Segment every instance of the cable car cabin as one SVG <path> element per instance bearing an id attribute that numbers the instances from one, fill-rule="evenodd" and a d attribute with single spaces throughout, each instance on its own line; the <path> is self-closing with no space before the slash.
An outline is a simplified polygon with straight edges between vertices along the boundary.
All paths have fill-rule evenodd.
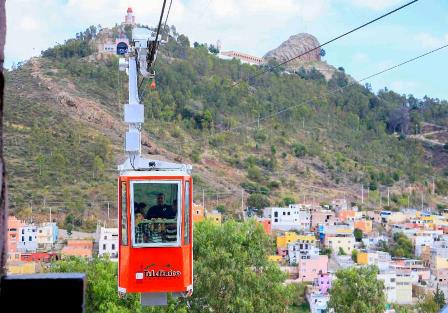
<path id="1" fill-rule="evenodd" d="M 193 289 L 192 272 L 192 189 L 191 166 L 156 161 L 152 162 L 152 168 L 147 170 L 121 170 L 118 182 L 119 226 L 120 224 L 119 238 L 118 289 L 120 294 L 129 293 L 142 293 L 142 305 L 167 305 L 167 292 L 176 296 L 186 296 L 191 294 Z"/>

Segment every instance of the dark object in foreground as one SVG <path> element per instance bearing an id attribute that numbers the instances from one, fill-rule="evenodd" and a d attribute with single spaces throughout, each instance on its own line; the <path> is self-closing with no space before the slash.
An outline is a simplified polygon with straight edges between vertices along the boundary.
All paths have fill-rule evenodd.
<path id="1" fill-rule="evenodd" d="M 84 313 L 86 277 L 85 273 L 47 273 L 49 274 L 15 275 L 2 277 L 0 293 L 0 311 L 12 309 L 16 312 L 73 312 Z"/>

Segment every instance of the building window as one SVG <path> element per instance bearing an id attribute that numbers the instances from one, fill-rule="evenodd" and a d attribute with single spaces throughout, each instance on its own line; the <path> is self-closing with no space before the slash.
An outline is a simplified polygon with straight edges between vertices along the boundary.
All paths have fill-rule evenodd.
<path id="1" fill-rule="evenodd" d="M 286 212 L 283 212 L 284 217 L 286 214 Z"/>
<path id="2" fill-rule="evenodd" d="M 104 240 L 107 240 L 107 236 L 104 236 Z"/>
<path id="3" fill-rule="evenodd" d="M 274 222 L 278 222 L 278 219 L 275 219 Z"/>
<path id="4" fill-rule="evenodd" d="M 274 212 L 274 217 L 278 217 L 278 212 L 276 212 L 278 211 Z"/>
<path id="5" fill-rule="evenodd" d="M 29 241 L 32 241 L 32 236 L 29 236 Z"/>
<path id="6" fill-rule="evenodd" d="M 115 250 L 115 244 L 112 244 L 112 250 Z"/>
<path id="7" fill-rule="evenodd" d="M 106 250 L 106 244 L 103 244 L 103 250 Z"/>

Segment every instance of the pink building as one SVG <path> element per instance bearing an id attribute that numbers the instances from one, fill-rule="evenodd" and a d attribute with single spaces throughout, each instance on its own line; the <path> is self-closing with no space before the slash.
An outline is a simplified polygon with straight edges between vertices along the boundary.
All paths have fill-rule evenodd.
<path id="1" fill-rule="evenodd" d="M 327 294 L 329 289 L 331 288 L 331 279 L 330 274 L 326 273 L 324 273 L 317 276 L 319 277 L 315 280 L 315 286 L 317 286 L 321 294 Z"/>
<path id="2" fill-rule="evenodd" d="M 314 282 L 322 274 L 326 274 L 328 271 L 328 256 L 324 255 L 312 256 L 307 255 L 303 255 L 298 262 L 299 276 L 299 280 L 304 281 Z"/>
<path id="3" fill-rule="evenodd" d="M 448 284 L 448 269 L 438 269 L 440 270 L 436 270 L 435 272 L 437 284 L 441 285 L 442 286 L 447 286 Z"/>
<path id="4" fill-rule="evenodd" d="M 16 252 L 17 250 L 17 245 L 20 241 L 20 237 L 19 235 L 20 229 L 24 227 L 25 225 L 24 221 L 19 220 L 14 216 L 9 216 L 8 219 L 8 252 Z"/>

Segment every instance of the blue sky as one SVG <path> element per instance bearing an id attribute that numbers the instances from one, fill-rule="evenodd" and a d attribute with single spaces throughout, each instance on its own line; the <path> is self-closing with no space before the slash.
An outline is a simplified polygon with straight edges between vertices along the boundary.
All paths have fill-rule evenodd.
<path id="1" fill-rule="evenodd" d="M 323 42 L 407 2 L 400 0 L 174 0 L 169 22 L 176 25 L 178 31 L 187 35 L 191 41 L 215 43 L 218 39 L 222 41 L 224 50 L 238 50 L 260 56 L 277 46 L 291 35 L 301 32 L 311 33 Z M 325 47 L 327 54 L 325 60 L 330 64 L 344 67 L 354 78 L 359 79 L 440 46 L 448 43 L 448 0 L 421 0 L 416 3 L 380 21 Z M 162 0 L 16 0 L 7 2 L 8 29 L 6 49 L 6 66 L 31 57 L 47 47 L 70 37 L 92 24 L 100 24 L 107 27 L 121 21 L 128 6 L 133 6 L 138 22 L 151 25 L 156 23 L 161 6 Z M 400 93 L 413 94 L 419 97 L 428 96 L 448 99 L 448 92 L 446 74 L 448 70 L 448 48 L 369 81 L 375 89 L 387 87 Z"/>

